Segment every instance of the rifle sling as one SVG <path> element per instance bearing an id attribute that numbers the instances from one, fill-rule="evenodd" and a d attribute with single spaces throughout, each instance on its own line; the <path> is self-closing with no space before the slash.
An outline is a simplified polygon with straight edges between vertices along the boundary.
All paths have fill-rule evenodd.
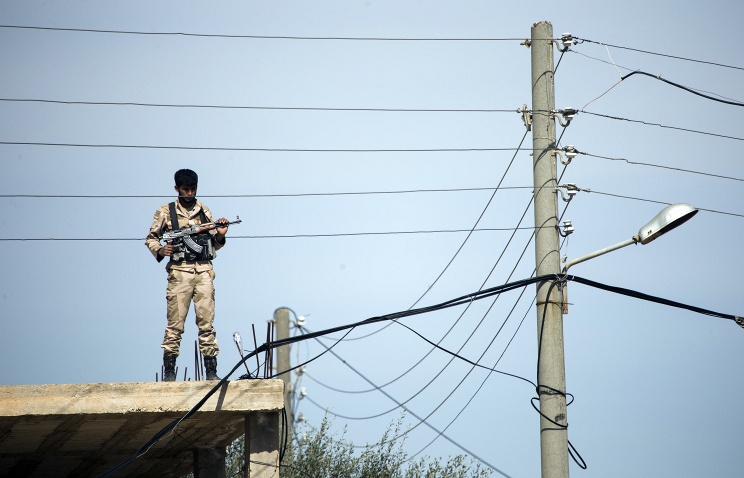
<path id="1" fill-rule="evenodd" d="M 178 220 L 175 201 L 170 203 L 169 204 L 169 212 L 171 223 L 171 229 L 174 231 L 181 229 Z M 185 237 L 184 240 L 188 239 L 188 242 L 191 242 L 191 249 L 197 253 L 201 253 L 202 247 L 197 244 L 189 237 Z M 204 212 L 203 208 L 200 208 L 199 214 L 200 218 L 200 224 L 205 224 L 209 222 Z M 172 256 L 169 262 L 174 262 Z"/>
<path id="2" fill-rule="evenodd" d="M 169 213 L 171 221 L 171 230 L 175 231 L 180 229 L 176 209 L 176 205 L 175 201 L 170 203 L 169 204 Z M 200 216 L 200 223 L 205 224 L 209 222 L 204 212 L 203 208 L 200 208 L 199 214 Z"/>

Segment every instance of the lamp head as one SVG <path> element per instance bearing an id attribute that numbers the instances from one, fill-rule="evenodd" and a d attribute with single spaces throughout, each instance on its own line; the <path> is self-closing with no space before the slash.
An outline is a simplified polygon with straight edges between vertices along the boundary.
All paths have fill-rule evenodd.
<path id="1" fill-rule="evenodd" d="M 680 203 L 665 207 L 649 222 L 640 229 L 636 237 L 641 244 L 647 244 L 651 242 L 662 235 L 679 226 L 694 216 L 699 211 L 691 205 L 684 203 Z"/>

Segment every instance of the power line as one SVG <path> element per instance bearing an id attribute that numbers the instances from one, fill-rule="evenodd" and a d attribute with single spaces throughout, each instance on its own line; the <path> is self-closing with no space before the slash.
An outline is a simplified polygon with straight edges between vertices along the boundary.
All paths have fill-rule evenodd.
<path id="1" fill-rule="evenodd" d="M 481 390 L 490 376 L 494 372 L 490 369 L 480 385 L 461 409 L 449 423 L 443 428 L 442 432 L 446 432 L 447 430 L 459 417 L 472 402 L 477 395 Z M 503 357 L 506 352 L 519 331 L 525 320 L 535 301 L 535 299 L 533 299 L 532 303 L 525 313 L 506 346 L 499 357 L 496 361 L 492 368 L 494 370 Z M 438 439 L 442 435 L 438 435 L 417 452 L 413 454 L 410 458 L 417 456 L 425 450 Z M 524 293 L 526 288 L 521 292 L 519 297 L 509 314 L 510 317 L 514 310 L 514 309 Z"/>
<path id="2" fill-rule="evenodd" d="M 517 305 L 523 296 L 525 289 L 522 289 L 514 304 L 496 333 L 494 334 L 489 343 L 475 362 L 467 361 L 472 367 L 437 407 L 424 418 L 427 419 L 433 415 L 447 401 L 464 382 L 467 377 L 474 371 L 477 365 L 491 347 L 512 315 Z M 488 315 L 501 295 L 500 294 L 495 296 L 490 305 L 473 331 L 456 352 L 452 352 L 440 346 L 442 340 L 435 344 L 408 326 L 398 321 L 396 323 L 408 329 L 433 346 L 433 349 L 439 349 L 453 356 L 438 375 L 423 388 L 425 388 L 432 384 L 435 379 L 453 362 L 455 358 L 461 358 L 459 354 L 473 337 Z M 511 279 L 535 236 L 534 231 L 530 238 L 526 243 L 510 274 L 507 278 L 507 281 Z M 479 289 L 482 290 L 489 278 L 490 278 L 514 237 L 513 233 L 506 246 L 502 251 L 495 265 L 494 265 Z M 521 377 L 506 373 L 496 371 L 495 368 L 498 363 L 498 360 L 493 368 L 489 370 L 489 374 L 494 371 L 519 378 L 531 383 L 530 381 Z M 524 218 L 532 202 L 531 200 L 520 220 L 520 224 Z M 461 314 L 456 322 L 458 322 L 469 308 L 472 303 L 472 301 Z M 502 357 L 511 343 L 516 334 L 516 330 L 514 335 L 502 353 Z M 404 432 L 400 437 L 404 436 L 419 425 L 418 424 Z M 459 415 L 475 396 L 475 394 L 461 410 Z M 477 394 L 484 384 L 485 380 L 475 393 Z M 447 333 L 448 333 L 455 327 L 453 325 Z M 454 421 L 454 420 L 446 427 L 448 428 Z M 440 436 L 439 434 L 430 444 Z M 519 326 L 517 332 L 521 326 L 521 321 Z M 429 446 L 428 444 L 424 449 Z"/>
<path id="3" fill-rule="evenodd" d="M 519 148 L 442 148 L 420 149 L 320 149 L 264 148 L 212 147 L 163 146 L 149 145 L 92 144 L 74 143 L 25 142 L 20 142 L 0 141 L 1 145 L 40 146 L 67 147 L 100 148 L 105 148 L 114 149 L 118 148 L 131 149 L 187 150 L 202 151 L 241 151 L 264 152 L 311 152 L 334 153 L 378 153 L 401 152 L 469 152 L 513 151 Z"/>
<path id="4" fill-rule="evenodd" d="M 712 177 L 742 182 L 744 182 L 744 179 L 730 176 L 720 175 L 698 171 L 680 168 L 647 163 L 630 161 L 630 160 L 623 158 L 616 158 L 598 155 L 577 151 L 578 154 L 601 159 L 626 162 L 627 164 L 644 166 L 681 172 Z"/>
<path id="5" fill-rule="evenodd" d="M 365 108 L 343 107 L 308 107 L 254 106 L 216 105 L 192 104 L 173 104 L 129 102 L 105 102 L 83 101 L 71 101 L 42 99 L 0 98 L 1 102 L 19 102 L 26 103 L 30 102 L 52 104 L 75 105 L 118 106 L 150 107 L 161 108 L 189 108 L 214 109 L 259 110 L 318 111 L 341 112 L 398 112 L 431 113 L 516 113 L 517 109 L 496 109 L 434 108 L 430 109 L 418 108 Z"/>
<path id="6" fill-rule="evenodd" d="M 494 306 L 500 295 L 497 295 L 487 310 L 474 330 L 456 352 L 452 352 L 440 346 L 443 339 L 453 330 L 455 326 L 462 318 L 469 308 L 472 302 L 467 305 L 465 309 L 447 332 L 436 344 L 414 330 L 402 323 L 396 320 L 393 322 L 410 330 L 431 345 L 432 349 L 420 360 L 416 364 L 401 375 L 384 385 L 375 388 L 368 391 L 378 390 L 392 383 L 408 373 L 421 363 L 430 354 L 436 349 L 442 350 L 453 356 L 445 366 L 444 366 L 440 372 L 421 389 L 404 402 L 396 402 L 397 406 L 391 409 L 373 416 L 365 417 L 357 417 L 339 416 L 343 418 L 356 420 L 374 418 L 391 412 L 400 407 L 402 407 L 412 399 L 429 387 L 454 360 L 456 358 L 463 358 L 458 355 L 474 335 Z M 462 359 L 473 365 L 469 371 L 441 402 L 425 417 L 417 424 L 401 434 L 390 439 L 389 441 L 394 441 L 406 435 L 430 418 L 437 410 L 446 403 L 464 382 L 467 377 L 472 373 L 475 368 L 477 363 L 483 358 L 503 329 L 523 295 L 525 288 L 522 291 L 512 307 L 510 312 L 495 335 L 492 338 L 488 345 L 483 351 L 478 359 L 474 362 Z M 481 290 L 493 272 L 503 256 L 514 235 L 512 236 L 495 264 L 484 281 L 479 290 Z M 507 280 L 511 278 L 524 255 L 534 235 L 534 232 L 530 239 L 526 244 L 521 254 Z M 460 415 L 485 383 L 485 379 L 481 385 L 465 406 L 461 410 L 457 416 Z M 428 444 L 421 450 L 417 454 L 425 449 L 447 430 L 445 428 Z M 516 334 L 516 330 L 502 353 L 502 357 Z M 531 200 L 520 220 L 520 225 L 532 202 Z M 524 316 L 517 330 L 518 331 L 524 320 Z M 450 422 L 447 428 L 452 424 L 457 417 Z"/>
<path id="7" fill-rule="evenodd" d="M 648 199 L 610 193 L 586 189 L 582 189 L 582 191 L 619 198 L 653 203 L 658 204 L 667 205 L 671 205 L 672 203 L 655 200 Z M 695 207 L 699 210 L 718 214 L 727 215 L 744 218 L 744 214 L 733 213 L 717 210 Z"/>
<path id="8" fill-rule="evenodd" d="M 138 458 L 180 424 L 199 410 L 214 393 L 218 391 L 233 373 L 237 370 L 249 359 L 270 349 L 346 330 L 379 322 L 413 316 L 462 305 L 475 300 L 479 300 L 540 282 L 551 281 L 573 281 L 611 292 L 665 305 L 688 310 L 705 315 L 731 320 L 744 329 L 744 318 L 737 316 L 713 311 L 645 294 L 631 290 L 607 285 L 570 275 L 545 275 L 516 281 L 462 296 L 436 305 L 379 316 L 353 323 L 266 343 L 247 354 L 187 413 L 164 427 L 136 451 L 134 455 L 107 471 L 102 476 L 112 476 Z M 498 470 L 468 450 L 462 448 L 464 451 L 493 469 Z M 321 343 L 326 350 L 306 363 L 314 360 L 328 352 L 335 353 L 328 347 Z M 458 447 L 457 443 L 442 435 Z M 278 375 L 289 371 L 278 371 Z M 531 382 L 521 377 L 513 376 Z M 299 368 L 302 364 L 292 368 Z M 475 364 L 480 367 L 487 368 L 481 365 Z M 458 357 L 466 361 L 464 357 Z"/>
<path id="9" fill-rule="evenodd" d="M 699 134 L 736 140 L 740 141 L 744 141 L 744 138 L 731 136 L 715 133 L 707 132 L 685 128 L 665 125 L 657 123 L 631 119 L 620 117 L 596 113 L 590 112 L 585 110 L 581 110 L 582 113 L 605 118 L 610 119 L 635 123 L 639 123 L 644 125 L 653 126 L 670 129 Z"/>
<path id="10" fill-rule="evenodd" d="M 630 71 L 634 70 L 631 68 L 625 67 L 621 65 L 617 65 L 614 61 L 609 61 L 594 57 L 578 51 L 571 49 L 568 52 L 577 54 L 586 58 L 607 64 L 611 65 L 617 68 L 621 68 Z"/>
<path id="11" fill-rule="evenodd" d="M 526 130 L 511 160 L 507 166 L 496 188 L 481 212 L 472 229 L 474 232 L 482 219 L 493 200 L 498 190 L 503 182 L 515 159 L 517 154 L 521 149 L 523 143 L 528 134 L 529 130 Z M 453 256 L 448 262 L 440 273 L 423 293 L 409 308 L 413 308 L 423 299 L 446 272 L 460 253 L 468 241 L 472 233 L 471 231 L 465 238 Z M 393 383 L 403 377 L 421 363 L 434 350 L 432 349 L 419 360 L 419 361 L 401 375 L 383 385 L 385 387 Z M 391 324 L 387 324 L 378 330 L 362 336 L 353 338 L 347 340 L 360 340 L 380 332 Z M 440 339 L 442 340 L 446 337 L 455 325 L 454 323 L 449 331 Z"/>
<path id="12" fill-rule="evenodd" d="M 424 234 L 454 233 L 485 232 L 493 232 L 523 230 L 532 230 L 536 227 L 528 226 L 530 227 L 506 228 L 489 228 L 467 229 L 416 230 L 414 231 L 395 231 L 373 232 L 341 233 L 315 234 L 273 235 L 252 235 L 230 236 L 230 239 L 277 239 L 300 238 L 316 238 L 339 237 L 368 236 L 395 235 Z M 83 241 L 144 241 L 146 238 L 0 238 L 0 241 L 20 241 L 24 242 L 39 241 L 66 241 L 70 242 Z"/>
<path id="13" fill-rule="evenodd" d="M 684 90 L 701 97 L 714 101 L 731 105 L 744 107 L 744 103 L 741 102 L 728 100 L 714 97 L 710 95 L 702 93 L 693 89 L 665 79 L 660 76 L 637 70 L 621 77 L 621 81 L 623 81 L 631 76 L 638 74 L 650 77 L 658 80 L 670 85 Z"/>
<path id="14" fill-rule="evenodd" d="M 744 67 L 740 67 L 713 62 L 694 59 L 678 56 L 654 52 L 634 48 L 609 44 L 603 42 L 599 42 L 587 39 L 583 39 L 575 36 L 575 39 L 584 42 L 593 43 L 605 46 L 637 52 L 646 54 L 659 56 L 676 59 L 721 67 L 740 70 L 744 71 Z"/>
<path id="15" fill-rule="evenodd" d="M 621 74 L 621 79 L 610 87 L 603 93 L 589 102 L 581 108 L 581 112 L 587 106 L 600 98 L 617 86 L 627 77 L 632 75 L 634 71 L 633 69 L 621 65 L 617 65 L 611 57 L 609 61 L 587 55 L 573 50 L 568 50 L 571 52 L 576 53 L 587 58 L 607 64 L 611 65 L 617 69 L 618 73 L 620 73 L 619 68 L 632 72 L 624 77 Z M 673 85 L 677 86 L 695 94 L 702 96 L 715 101 L 720 101 L 731 104 L 738 105 L 740 103 L 717 93 L 711 92 L 697 88 L 689 88 L 675 83 L 661 80 Z M 662 78 L 658 75 L 653 75 L 648 74 L 648 75 L 658 79 Z M 704 92 L 712 96 L 703 95 Z M 728 101 L 724 101 L 717 98 L 721 98 Z"/>
<path id="16" fill-rule="evenodd" d="M 488 209 L 511 167 L 527 136 L 529 130 L 526 130 L 512 158 L 504 172 L 496 188 L 473 226 L 473 230 L 475 230 Z M 415 307 L 439 280 L 448 269 L 459 254 L 469 239 L 470 235 L 468 235 L 465 239 L 452 258 L 432 284 L 427 289 L 412 305 L 411 308 Z M 521 224 L 521 219 L 518 225 Z"/>
<path id="17" fill-rule="evenodd" d="M 420 359 L 412 366 L 395 378 L 380 386 L 384 388 L 395 382 L 409 373 L 424 361 L 449 334 L 455 328 L 469 308 L 470 303 L 435 345 Z M 429 287 L 409 309 L 415 307 L 418 302 L 425 296 L 442 276 L 447 269 L 452 263 L 462 249 L 470 237 L 470 233 L 463 242 L 460 247 L 445 268 L 435 280 L 433 284 Z M 481 285 L 481 289 L 483 288 L 516 235 L 513 233 L 507 242 L 498 259 L 486 278 Z M 451 359 L 438 374 L 422 389 L 403 403 L 405 404 L 420 393 L 426 388 L 452 363 Z M 530 239 L 527 243 L 509 277 L 510 279 L 523 256 L 534 235 L 534 232 Z M 391 323 L 374 332 L 352 339 L 346 339 L 347 341 L 363 339 L 375 334 L 383 330 L 393 323 Z M 480 216 L 474 225 L 473 229 L 474 231 L 494 197 L 495 191 Z M 476 328 L 460 349 L 470 340 L 477 329 L 481 324 L 490 310 L 489 308 Z M 520 226 L 532 203 L 531 199 L 517 225 Z M 499 185 L 504 180 L 511 164 L 503 174 Z M 375 391 L 373 389 L 353 393 L 365 393 Z M 385 413 L 395 410 L 394 408 Z M 523 141 L 527 133 L 524 134 Z M 497 333 L 493 340 L 495 340 Z"/>
<path id="18" fill-rule="evenodd" d="M 435 432 L 466 453 L 505 477 L 510 477 L 507 474 L 480 457 L 446 435 L 435 427 L 419 416 L 380 387 L 378 387 L 368 378 L 327 346 L 320 341 L 318 341 L 326 350 L 377 390 L 406 411 L 408 413 Z M 309 400 L 317 406 L 320 406 L 311 400 Z"/>
<path id="19" fill-rule="evenodd" d="M 331 37 L 293 36 L 259 35 L 219 34 L 214 34 L 179 32 L 153 32 L 118 30 L 71 28 L 32 26 L 10 25 L 0 25 L 0 28 L 38 30 L 68 32 L 97 33 L 154 36 L 175 36 L 221 38 L 260 39 L 283 40 L 314 40 L 337 41 L 433 41 L 440 42 L 452 41 L 473 42 L 486 41 L 490 42 L 497 41 L 524 41 L 524 38 L 431 38 L 377 37 Z"/>
<path id="20" fill-rule="evenodd" d="M 350 192 L 286 193 L 258 194 L 198 195 L 202 198 L 279 198 L 312 197 L 350 196 L 361 195 L 383 195 L 429 193 L 460 192 L 472 192 L 502 190 L 533 189 L 533 186 L 499 186 L 495 187 L 459 188 L 429 189 L 393 190 L 387 191 L 366 191 Z M 173 195 L 76 195 L 23 194 L 0 194 L 0 198 L 25 198 L 84 199 L 161 198 L 173 198 Z"/>
<path id="21" fill-rule="evenodd" d="M 738 325 L 744 328 L 744 321 L 741 317 L 729 314 L 725 314 L 654 296 L 628 289 L 607 285 L 570 275 L 547 275 L 532 279 L 536 282 L 542 282 L 552 278 L 551 282 L 554 286 L 556 282 L 573 281 L 586 285 L 619 294 L 639 299 L 653 302 L 673 307 L 680 308 L 706 315 L 732 320 Z M 320 335 L 327 335 L 320 332 L 313 332 L 298 337 L 314 338 L 333 355 L 378 390 L 423 423 L 433 429 L 434 428 L 425 421 L 431 414 L 425 418 L 420 418 L 406 407 L 368 379 L 324 344 L 317 339 Z M 476 367 L 484 368 L 499 373 L 503 373 L 527 382 L 538 388 L 535 384 L 528 379 L 489 368 L 467 359 L 440 346 L 436 347 Z M 465 303 L 462 299 L 469 297 L 473 300 L 481 299 L 486 297 L 477 297 L 482 292 L 489 296 L 498 295 L 488 291 L 480 291 L 473 294 L 449 301 L 440 305 L 448 304 L 442 308 L 447 308 Z M 368 319 L 368 321 L 395 320 L 402 315 L 416 315 L 421 312 L 410 310 L 387 316 Z M 276 347 L 297 341 L 293 339 L 287 339 L 272 345 Z M 494 288 L 503 291 L 515 289 L 506 285 Z M 347 327 L 338 327 L 334 329 L 329 329 L 328 334 L 341 330 L 346 330 Z M 412 329 L 406 326 L 410 330 L 430 344 L 434 344 Z M 441 310 L 439 306 L 434 306 L 428 311 Z M 524 280 L 519 282 L 525 288 Z M 441 436 L 447 437 L 441 432 Z"/>

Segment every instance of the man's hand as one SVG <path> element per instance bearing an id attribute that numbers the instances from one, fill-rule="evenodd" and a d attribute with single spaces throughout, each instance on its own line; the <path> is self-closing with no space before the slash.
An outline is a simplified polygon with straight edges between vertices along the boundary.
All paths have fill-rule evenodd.
<path id="1" fill-rule="evenodd" d="M 158 250 L 158 254 L 163 257 L 170 256 L 173 254 L 173 246 L 169 243 L 168 243 L 160 249 Z"/>
<path id="2" fill-rule="evenodd" d="M 227 231 L 229 226 L 228 227 L 229 220 L 223 217 L 215 221 L 217 232 L 220 234 L 225 235 Z"/>
<path id="3" fill-rule="evenodd" d="M 228 230 L 228 226 L 229 220 L 224 217 L 214 221 L 216 228 L 217 233 L 215 238 L 218 242 L 222 243 Z"/>

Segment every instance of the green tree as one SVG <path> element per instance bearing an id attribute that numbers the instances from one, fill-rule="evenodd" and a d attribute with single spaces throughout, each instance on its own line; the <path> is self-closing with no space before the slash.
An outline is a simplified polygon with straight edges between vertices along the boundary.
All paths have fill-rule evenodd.
<path id="1" fill-rule="evenodd" d="M 379 441 L 366 447 L 360 452 L 356 451 L 353 443 L 345 439 L 345 431 L 339 436 L 333 434 L 330 421 L 325 417 L 319 428 L 313 428 L 308 425 L 296 430 L 297 437 L 292 443 L 288 444 L 281 463 L 281 478 L 487 478 L 493 473 L 490 469 L 461 455 L 451 457 L 445 461 L 423 457 L 411 460 L 402 448 L 404 439 L 391 439 L 401 434 L 401 421 L 391 425 Z M 227 477 L 243 477 L 243 438 L 241 437 L 227 449 Z"/>

